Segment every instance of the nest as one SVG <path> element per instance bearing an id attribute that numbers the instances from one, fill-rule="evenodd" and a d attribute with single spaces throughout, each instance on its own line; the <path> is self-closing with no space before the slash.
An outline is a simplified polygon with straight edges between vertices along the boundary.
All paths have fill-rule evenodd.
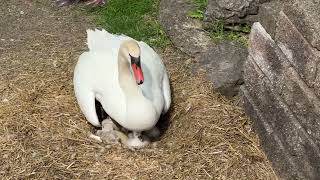
<path id="1" fill-rule="evenodd" d="M 28 2 L 24 1 L 15 1 L 17 8 L 24 8 L 25 13 L 32 13 L 36 15 L 23 17 L 22 23 L 17 21 L 15 25 L 23 27 L 30 26 L 30 30 L 24 31 L 20 42 L 14 45 L 8 44 L 1 49 L 0 72 L 0 164 L 0 176 L 4 179 L 38 179 L 42 178 L 51 179 L 277 179 L 259 144 L 258 137 L 251 131 L 251 124 L 241 108 L 237 106 L 231 101 L 214 92 L 211 84 L 204 78 L 202 73 L 193 74 L 191 70 L 194 60 L 172 48 L 160 52 L 170 75 L 173 97 L 171 111 L 159 121 L 159 126 L 163 134 L 160 139 L 144 149 L 133 151 L 120 145 L 111 146 L 106 144 L 100 143 L 88 136 L 95 130 L 85 119 L 77 105 L 73 92 L 72 81 L 73 69 L 79 55 L 85 48 L 85 30 L 88 26 L 80 16 L 75 20 L 74 13 L 64 12 L 55 12 L 52 7 L 37 3 L 27 6 Z M 11 37 L 10 22 L 8 18 L 8 29 L 4 29 L 4 37 Z M 39 20 L 43 23 L 40 30 L 35 31 L 38 27 Z M 6 18 L 1 18 L 0 23 L 5 26 Z M 46 9 L 38 13 L 37 7 Z M 73 34 L 66 35 L 71 30 Z M 2 12 L 6 12 L 6 5 Z M 52 24 L 57 25 L 53 29 Z"/>

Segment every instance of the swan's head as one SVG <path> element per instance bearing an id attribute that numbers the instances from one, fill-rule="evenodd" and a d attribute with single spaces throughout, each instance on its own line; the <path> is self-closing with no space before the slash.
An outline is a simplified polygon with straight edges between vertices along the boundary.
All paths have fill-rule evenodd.
<path id="1" fill-rule="evenodd" d="M 128 50 L 130 62 L 132 70 L 133 73 L 136 81 L 138 85 L 142 84 L 144 81 L 144 77 L 141 65 L 140 57 L 141 53 L 140 48 L 137 42 L 132 40 L 130 40 L 126 42 Z"/>

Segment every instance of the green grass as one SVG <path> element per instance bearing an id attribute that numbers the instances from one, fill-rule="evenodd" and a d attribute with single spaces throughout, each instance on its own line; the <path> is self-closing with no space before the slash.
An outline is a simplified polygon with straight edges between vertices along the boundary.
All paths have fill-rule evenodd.
<path id="1" fill-rule="evenodd" d="M 210 36 L 215 43 L 219 43 L 219 42 L 227 40 L 232 41 L 236 41 L 246 46 L 248 46 L 248 38 L 247 36 L 250 31 L 250 26 L 246 25 L 233 26 L 234 29 L 237 29 L 235 30 L 231 30 L 226 28 L 224 23 L 221 21 L 217 21 L 207 30 L 210 32 Z"/>
<path id="2" fill-rule="evenodd" d="M 204 11 L 206 9 L 208 2 L 208 0 L 193 0 L 193 1 L 196 5 L 199 10 Z"/>
<path id="3" fill-rule="evenodd" d="M 168 45 L 170 42 L 168 38 L 165 34 L 157 20 L 158 13 L 159 9 L 158 9 L 160 0 L 108 0 L 108 4 L 104 6 L 97 9 L 94 9 L 90 12 L 94 12 L 96 16 L 96 20 L 97 24 L 108 31 L 112 33 L 119 34 L 124 34 L 133 38 L 140 41 L 143 41 L 152 46 L 162 48 Z"/>
<path id="4" fill-rule="evenodd" d="M 193 2 L 196 6 L 196 9 L 192 11 L 188 12 L 188 16 L 194 18 L 202 20 L 204 17 L 203 15 L 205 10 L 207 6 L 208 0 L 192 0 L 192 4 Z"/>
<path id="5" fill-rule="evenodd" d="M 222 21 L 217 21 L 207 30 L 210 32 L 210 36 L 212 40 L 216 43 L 227 40 L 232 41 L 236 41 L 241 43 L 246 46 L 248 46 L 248 40 L 247 35 L 250 31 L 250 26 L 246 25 L 234 26 L 233 28 L 237 29 L 235 30 L 231 30 L 227 29 Z M 189 12 L 188 11 L 188 16 L 196 19 L 203 20 L 204 16 L 204 12 L 207 6 L 208 2 L 208 0 L 191 0 L 191 1 L 194 5 L 195 3 L 196 9 Z"/>

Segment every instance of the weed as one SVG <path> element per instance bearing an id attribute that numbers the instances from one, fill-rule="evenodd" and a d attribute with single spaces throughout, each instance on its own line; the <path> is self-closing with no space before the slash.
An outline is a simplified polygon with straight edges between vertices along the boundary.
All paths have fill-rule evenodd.
<path id="1" fill-rule="evenodd" d="M 248 46 L 248 37 L 247 37 L 251 27 L 248 25 L 227 26 L 226 26 L 223 21 L 219 20 L 214 23 L 211 26 L 208 30 L 210 32 L 210 36 L 216 44 L 217 43 L 218 43 L 225 40 L 234 41 L 236 41 L 241 43 L 246 46 Z"/>
<path id="2" fill-rule="evenodd" d="M 196 9 L 188 12 L 188 16 L 194 18 L 202 20 L 204 18 L 203 13 L 204 15 L 204 10 L 205 10 L 207 6 L 208 0 L 192 0 L 192 2 L 196 5 Z"/>

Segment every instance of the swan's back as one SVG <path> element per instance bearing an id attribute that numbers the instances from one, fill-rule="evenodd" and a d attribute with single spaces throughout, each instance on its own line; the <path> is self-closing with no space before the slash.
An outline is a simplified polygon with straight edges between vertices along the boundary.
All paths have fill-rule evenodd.
<path id="1" fill-rule="evenodd" d="M 162 82 L 166 75 L 167 77 L 166 69 L 159 55 L 149 45 L 142 41 L 137 41 L 141 49 L 141 61 L 143 72 L 144 70 L 145 81 L 140 87 L 144 95 L 155 104 L 162 104 L 162 98 L 158 95 L 163 93 L 163 88 L 162 90 L 163 82 Z M 107 64 L 111 63 L 113 68 L 115 67 L 117 58 L 119 49 L 122 42 L 128 40 L 134 40 L 134 39 L 125 35 L 118 35 L 112 34 L 102 29 L 103 30 L 94 29 L 96 30 L 87 29 L 87 44 L 89 49 L 89 53 L 92 53 L 96 55 L 102 56 L 106 53 L 110 54 L 113 58 L 109 59 L 116 62 L 103 62 Z M 115 76 L 118 72 L 114 71 L 110 71 L 108 76 Z M 161 111 L 163 107 L 158 106 L 157 110 Z"/>
<path id="2" fill-rule="evenodd" d="M 118 35 L 112 34 L 104 30 L 100 30 L 96 29 L 94 30 L 88 29 L 87 32 L 87 44 L 90 52 L 91 51 L 103 51 L 107 50 L 118 51 L 122 42 L 126 40 L 133 39 L 129 37 L 124 35 Z"/>

